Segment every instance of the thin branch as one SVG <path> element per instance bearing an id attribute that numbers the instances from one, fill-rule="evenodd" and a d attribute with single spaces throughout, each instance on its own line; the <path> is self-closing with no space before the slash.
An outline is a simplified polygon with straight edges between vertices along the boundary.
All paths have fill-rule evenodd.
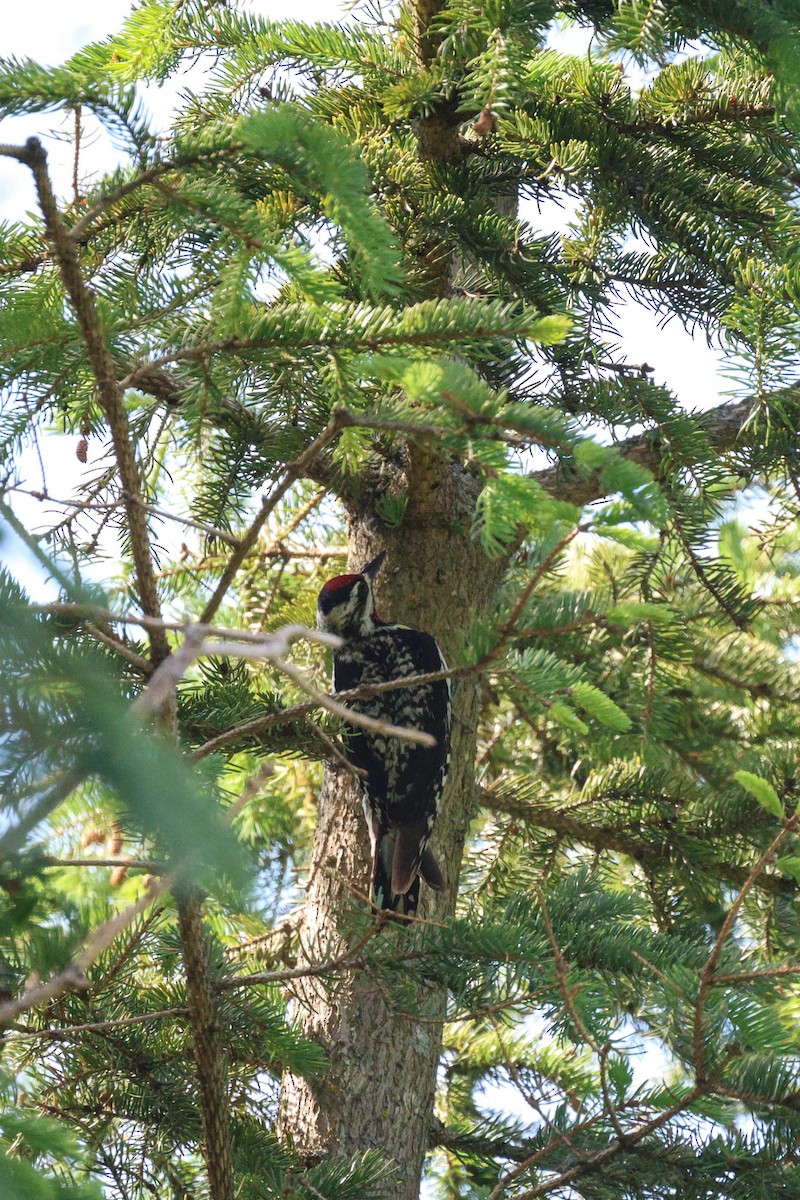
<path id="1" fill-rule="evenodd" d="M 200 623 L 207 623 L 216 612 L 230 587 L 240 566 L 256 542 L 261 529 L 269 516 L 292 485 L 303 476 L 310 465 L 349 422 L 349 416 L 342 411 L 335 414 L 324 429 L 296 459 L 289 463 L 281 479 L 263 499 L 258 513 L 231 556 L 214 593 L 200 616 Z"/>
<path id="2" fill-rule="evenodd" d="M 517 625 L 532 594 L 555 561 L 571 542 L 581 533 L 586 531 L 589 525 L 579 524 L 562 537 L 536 569 L 520 592 L 509 615 L 500 630 L 495 644 L 482 659 L 481 666 L 485 667 L 499 658 L 505 645 L 514 636 Z"/>
<path id="3" fill-rule="evenodd" d="M 275 634 L 223 626 L 206 625 L 189 620 L 172 621 L 134 613 L 118 613 L 90 602 L 55 602 L 30 606 L 33 611 L 74 618 L 139 626 L 148 630 L 158 629 L 186 634 L 194 630 L 201 632 L 204 637 L 248 641 L 254 644 L 263 644 L 273 638 Z M 296 631 L 304 629 L 309 639 L 328 646 L 339 645 L 338 640 L 331 635 L 301 626 L 286 626 L 283 630 Z"/>
<path id="4" fill-rule="evenodd" d="M 513 1200 L 538 1200 L 552 1192 L 560 1190 L 588 1173 L 601 1169 L 618 1154 L 631 1148 L 637 1143 L 662 1127 L 687 1108 L 702 1094 L 702 1089 L 695 1087 L 682 1098 L 650 1120 L 629 1131 L 623 1142 L 617 1138 L 602 1150 L 588 1156 L 574 1166 L 556 1175 L 550 1174 L 547 1180 L 515 1196 Z M 531 1167 L 535 1155 L 504 1176 L 485 1200 L 498 1200 L 511 1182 Z"/>
<path id="5" fill-rule="evenodd" d="M 186 1014 L 188 1010 L 185 1006 L 177 1006 L 172 1008 L 160 1010 L 131 1017 L 66 1026 L 41 1029 L 33 1029 L 15 1024 L 8 1024 L 8 1028 L 19 1036 L 57 1040 L 68 1040 L 79 1034 L 111 1031 L 122 1028 L 144 1024 Z"/>
<path id="6" fill-rule="evenodd" d="M 120 477 L 127 496 L 126 509 L 138 594 L 144 613 L 158 618 L 160 611 L 145 511 L 141 505 L 141 480 L 134 452 L 127 412 L 123 402 L 123 391 L 117 379 L 113 360 L 105 338 L 101 320 L 93 295 L 83 277 L 77 249 L 56 202 L 48 172 L 46 153 L 37 138 L 30 138 L 15 156 L 28 165 L 32 171 L 47 234 L 52 245 L 63 283 L 73 307 L 83 338 L 89 363 L 97 384 L 99 400 L 109 426 Z M 153 662 L 158 662 L 169 654 L 169 646 L 163 631 L 155 630 L 150 633 Z"/>
<path id="7" fill-rule="evenodd" d="M 82 949 L 63 970 L 55 974 L 45 983 L 35 985 L 27 989 L 18 997 L 0 1004 L 0 1025 L 6 1025 L 21 1013 L 45 1004 L 70 990 L 87 991 L 90 986 L 86 973 L 88 969 L 124 929 L 129 925 L 160 895 L 173 883 L 172 875 L 152 880 L 140 898 L 95 929 L 85 941 Z"/>
<path id="8" fill-rule="evenodd" d="M 430 747 L 436 745 L 436 739 L 424 731 L 398 726 L 370 717 L 347 706 L 314 688 L 299 669 L 283 661 L 279 661 L 275 664 L 305 692 L 314 699 L 316 705 L 326 709 L 347 722 L 380 734 L 418 745 Z"/>
<path id="9" fill-rule="evenodd" d="M 264 760 L 258 767 L 247 779 L 238 798 L 226 812 L 226 819 L 230 824 L 246 806 L 260 794 L 266 781 L 275 776 L 275 769 L 272 763 Z"/>
<path id="10" fill-rule="evenodd" d="M 32 803 L 28 810 L 17 823 L 0 836 L 0 863 L 22 846 L 29 832 L 42 821 L 78 786 L 85 776 L 84 769 L 72 768 L 59 777 L 47 791 Z"/>
<path id="11" fill-rule="evenodd" d="M 277 943 L 283 949 L 295 938 L 304 921 L 304 911 L 301 907 L 292 911 L 282 918 L 280 925 L 267 933 L 237 944 L 226 947 L 224 953 L 226 957 L 252 954 L 257 958 L 273 959 L 273 961 L 281 961 L 283 956 L 277 951 L 268 949 Z"/>
<path id="12" fill-rule="evenodd" d="M 507 814 L 541 828 L 576 840 L 599 851 L 612 851 L 625 855 L 637 862 L 647 871 L 666 867 L 663 830 L 653 829 L 654 840 L 650 842 L 639 839 L 624 831 L 578 819 L 574 814 L 576 805 L 561 808 L 524 802 L 515 797 L 483 787 L 477 792 L 479 804 L 490 811 Z M 719 877 L 740 888 L 749 875 L 748 870 L 718 859 L 710 869 Z M 793 882 L 773 874 L 762 874 L 756 881 L 756 886 L 769 893 L 796 894 L 797 888 Z M 694 837 L 703 837 L 702 831 L 689 829 L 688 833 Z M 642 826 L 640 833 L 647 833 L 647 826 Z"/>
<path id="13" fill-rule="evenodd" d="M 574 1144 L 567 1133 L 563 1130 L 559 1129 L 557 1125 L 550 1117 L 543 1106 L 523 1083 L 517 1065 L 508 1053 L 502 1034 L 500 1024 L 494 1015 L 490 1015 L 489 1020 L 494 1030 L 502 1056 L 504 1066 L 522 1098 L 533 1110 L 547 1127 L 552 1135 L 554 1140 L 564 1145 L 575 1159 L 580 1161 L 585 1157 L 581 1150 Z"/>
<path id="14" fill-rule="evenodd" d="M 128 646 L 126 642 L 103 631 L 90 622 L 86 622 L 84 627 L 91 637 L 124 658 L 144 676 L 149 676 L 153 670 L 152 663 L 140 655 Z"/>
<path id="15" fill-rule="evenodd" d="M 201 759 L 232 743 L 261 735 L 269 729 L 291 723 L 306 717 L 318 708 L 323 706 L 319 700 L 311 700 L 243 723 L 227 730 L 195 748 L 191 755 L 192 759 Z M 426 673 L 374 684 L 364 684 L 357 688 L 332 694 L 316 693 L 329 701 L 346 702 L 368 698 L 385 692 L 449 678 L 461 678 L 477 671 L 478 666 L 462 666 L 442 671 Z"/>
<path id="16" fill-rule="evenodd" d="M 220 990 L 227 990 L 258 985 L 287 982 L 298 979 L 323 975 L 345 968 L 349 970 L 358 969 L 366 966 L 368 961 L 361 953 L 366 945 L 380 932 L 390 915 L 385 911 L 379 911 L 366 932 L 355 944 L 336 956 L 297 967 L 268 972 L 259 972 L 244 976 L 235 976 L 217 981 L 216 987 Z M 404 957 L 413 958 L 420 957 L 423 952 L 415 951 Z"/>
<path id="17" fill-rule="evenodd" d="M 557 940 L 546 903 L 543 890 L 537 885 L 535 890 L 538 898 L 547 937 L 553 952 L 554 967 L 558 986 L 568 1013 L 582 1039 L 597 1055 L 601 1055 L 601 1049 L 586 1025 L 576 1007 L 574 1001 L 575 991 L 569 987 L 567 976 L 569 965 L 563 955 Z"/>
<path id="18" fill-rule="evenodd" d="M 49 867 L 78 868 L 97 867 L 114 868 L 123 866 L 130 869 L 147 871 L 151 873 L 158 873 L 164 870 L 164 865 L 150 861 L 123 857 L 96 858 L 92 857 L 78 858 L 60 858 L 53 856 L 46 856 L 42 861 Z"/>
<path id="19" fill-rule="evenodd" d="M 72 177 L 73 195 L 73 201 L 76 205 L 80 202 L 79 179 L 79 167 L 82 129 L 81 124 L 81 104 L 76 104 L 74 111 L 74 148 Z"/>
<path id="20" fill-rule="evenodd" d="M 393 725 L 349 708 L 315 688 L 300 669 L 287 662 L 284 657 L 294 640 L 301 637 L 328 645 L 340 645 L 340 638 L 301 626 L 287 626 L 271 634 L 262 634 L 241 642 L 232 641 L 206 642 L 202 624 L 188 628 L 184 642 L 156 670 L 147 687 L 133 703 L 130 710 L 140 716 L 157 711 L 195 658 L 208 655 L 267 659 L 315 701 L 315 706 L 325 708 L 349 723 L 404 741 L 425 746 L 435 745 L 435 739 L 424 731 Z"/>
<path id="21" fill-rule="evenodd" d="M 725 974 L 715 974 L 712 980 L 713 986 L 727 986 L 748 983 L 757 983 L 770 980 L 797 976 L 800 972 L 800 964 L 792 963 L 746 972 L 736 972 Z"/>
<path id="22" fill-rule="evenodd" d="M 692 417 L 698 430 L 704 432 L 714 449 L 721 454 L 733 448 L 753 410 L 755 400 L 747 400 L 721 405 Z M 552 496 L 582 507 L 609 494 L 599 471 L 581 475 L 568 474 L 562 467 L 558 466 L 532 473 L 531 478 L 538 483 Z M 656 475 L 663 466 L 665 448 L 664 434 L 659 428 L 615 443 L 614 448 L 623 458 L 646 468 Z M 775 393 L 773 399 L 797 401 L 800 391 L 797 383 Z"/>
<path id="23" fill-rule="evenodd" d="M 90 984 L 86 974 L 87 970 L 124 929 L 128 927 L 157 897 L 174 886 L 176 876 L 174 871 L 152 879 L 139 899 L 96 928 L 86 939 L 81 950 L 62 971 L 53 976 L 47 982 L 30 987 L 18 997 L 0 1005 L 0 1026 L 7 1024 L 21 1013 L 42 1005 L 70 990 L 88 990 Z M 232 822 L 254 795 L 257 789 L 246 788 L 242 795 L 223 814 L 222 819 L 228 823 Z M 74 786 L 71 775 L 56 785 L 54 790 Z M 257 774 L 260 783 L 268 771 L 266 763 Z M 0 851 L 6 849 L 0 842 Z"/>
<path id="24" fill-rule="evenodd" d="M 177 907 L 179 932 L 186 984 L 186 995 L 197 1076 L 200 1112 L 210 1200 L 235 1200 L 235 1187 L 232 1160 L 232 1139 L 227 1087 L 227 1061 L 222 1047 L 214 993 L 210 976 L 208 952 L 200 897 L 193 895 L 179 897 Z"/>
<path id="25" fill-rule="evenodd" d="M 340 765 L 356 780 L 362 780 L 368 777 L 367 771 L 354 765 L 335 741 L 324 729 L 315 722 L 308 720 L 307 724 L 312 733 L 325 747 L 331 760 L 336 762 Z"/>
<path id="26" fill-rule="evenodd" d="M 332 635 L 302 626 L 287 626 L 271 634 L 218 628 L 206 625 L 168 622 L 152 618 L 116 615 L 92 606 L 58 604 L 41 606 L 43 610 L 79 615 L 87 610 L 100 611 L 106 619 L 135 623 L 145 626 L 185 630 L 185 640 L 169 657 L 160 663 L 146 687 L 131 706 L 131 711 L 141 717 L 157 711 L 172 692 L 176 684 L 194 660 L 204 655 L 261 658 L 268 659 L 314 701 L 293 711 L 292 716 L 303 716 L 321 706 L 351 724 L 419 745 L 428 746 L 436 744 L 430 735 L 422 731 L 398 726 L 378 720 L 345 706 L 340 699 L 318 691 L 298 668 L 286 661 L 284 657 L 293 641 L 300 637 L 329 646 L 339 646 L 339 639 Z M 381 684 L 366 685 L 352 693 L 358 698 L 472 671 L 477 668 L 471 667 L 441 672 L 434 672 Z M 263 730 L 265 722 L 276 724 L 285 723 L 291 710 L 285 710 L 280 714 L 273 714 L 231 731 L 194 751 L 195 760 L 242 735 L 242 728 Z M 241 640 L 207 641 L 209 637 L 228 638 L 232 635 Z"/>
<path id="27" fill-rule="evenodd" d="M 792 818 L 785 820 L 780 831 L 754 865 L 727 913 L 700 977 L 700 983 L 695 1008 L 692 1043 L 695 1074 L 698 1087 L 706 1081 L 704 1013 L 710 989 L 715 981 L 716 967 L 726 941 L 730 935 L 746 897 L 756 884 L 759 877 L 787 837 L 796 830 L 800 821 L 800 809 Z"/>

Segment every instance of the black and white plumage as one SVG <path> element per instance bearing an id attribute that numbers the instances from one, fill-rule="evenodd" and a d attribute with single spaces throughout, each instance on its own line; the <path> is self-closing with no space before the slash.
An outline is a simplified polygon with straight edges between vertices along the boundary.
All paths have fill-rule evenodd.
<path id="1" fill-rule="evenodd" d="M 349 759 L 366 774 L 363 783 L 363 804 L 372 846 L 372 893 L 375 906 L 412 916 L 417 908 L 421 876 L 434 890 L 442 890 L 445 884 L 439 866 L 427 846 L 438 810 L 449 765 L 451 721 L 450 680 L 439 680 L 385 691 L 371 697 L 347 702 L 354 710 L 393 725 L 422 730 L 436 739 L 430 748 L 356 726 L 348 727 L 344 741 Z M 336 576 L 322 587 L 318 603 L 318 626 L 345 639 L 344 645 L 333 654 L 333 687 L 336 692 L 448 669 L 435 639 L 427 633 L 383 621 L 375 614 L 372 584 L 386 554 L 382 553 L 359 573 Z"/>

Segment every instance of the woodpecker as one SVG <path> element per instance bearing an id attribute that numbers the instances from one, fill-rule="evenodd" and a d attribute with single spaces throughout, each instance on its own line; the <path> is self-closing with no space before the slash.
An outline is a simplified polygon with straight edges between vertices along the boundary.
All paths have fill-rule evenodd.
<path id="1" fill-rule="evenodd" d="M 435 740 L 434 746 L 422 746 L 356 726 L 349 726 L 344 740 L 349 760 L 363 771 L 362 797 L 372 850 L 372 895 L 375 906 L 410 917 L 415 914 L 419 898 L 420 876 L 433 890 L 442 891 L 445 885 L 442 873 L 428 846 L 450 763 L 451 691 L 449 678 L 385 691 L 371 697 L 347 702 L 355 711 L 392 724 L 428 732 Z M 430 634 L 380 620 L 374 609 L 373 583 L 386 555 L 383 551 L 357 574 L 342 574 L 327 581 L 320 591 L 317 612 L 318 626 L 343 638 L 345 643 L 333 654 L 333 687 L 336 692 L 448 669 L 439 646 Z"/>

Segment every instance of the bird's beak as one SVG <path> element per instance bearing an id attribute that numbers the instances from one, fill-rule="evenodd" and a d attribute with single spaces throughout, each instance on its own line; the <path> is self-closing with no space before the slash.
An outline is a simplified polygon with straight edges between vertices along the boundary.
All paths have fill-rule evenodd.
<path id="1" fill-rule="evenodd" d="M 373 582 L 378 572 L 381 567 L 386 556 L 386 551 L 382 551 L 370 562 L 362 568 L 361 573 L 365 575 Z"/>

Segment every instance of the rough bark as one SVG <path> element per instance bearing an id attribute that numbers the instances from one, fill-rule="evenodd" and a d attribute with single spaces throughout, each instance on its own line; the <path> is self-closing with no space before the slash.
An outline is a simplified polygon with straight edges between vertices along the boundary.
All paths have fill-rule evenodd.
<path id="1" fill-rule="evenodd" d="M 203 1150 L 207 1171 L 210 1200 L 234 1200 L 235 1190 L 233 1171 L 229 1105 L 225 1066 L 208 967 L 208 959 L 200 897 L 183 895 L 178 898 L 178 922 L 186 979 L 186 995 L 199 1094 L 199 1106 L 203 1135 Z"/>
<path id="2" fill-rule="evenodd" d="M 302 1154 L 311 1158 L 330 1153 L 346 1156 L 371 1148 L 380 1149 L 395 1165 L 395 1174 L 386 1187 L 386 1200 L 416 1200 L 430 1131 L 445 998 L 441 989 L 418 988 L 417 1009 L 421 1021 L 393 1016 L 376 978 L 364 970 L 337 977 L 335 984 L 318 977 L 300 981 L 295 997 L 306 1033 L 323 1043 L 331 1064 L 323 1079 L 284 1078 L 280 1123 Z M 397 531 L 388 531 L 367 515 L 374 505 L 365 503 L 351 521 L 350 567 L 359 568 L 385 546 L 388 561 L 378 580 L 377 599 L 381 614 L 434 633 L 450 662 L 457 660 L 472 618 L 486 612 L 501 573 L 500 564 L 487 560 L 467 531 L 478 488 L 469 473 L 424 452 L 408 472 L 413 480 L 405 521 Z M 309 961 L 340 955 L 355 941 L 351 910 L 365 911 L 361 896 L 368 894 L 368 846 L 358 787 L 345 771 L 327 769 L 321 796 L 302 941 Z M 473 767 L 480 696 L 475 680 L 467 679 L 456 688 L 452 767 L 432 845 L 447 880 L 447 892 L 439 897 L 423 886 L 420 917 L 438 919 L 454 910 L 459 871 L 474 795 Z M 414 929 L 389 925 L 378 936 L 407 945 Z"/>
<path id="3" fill-rule="evenodd" d="M 279 1123 L 301 1154 L 311 1159 L 329 1155 L 348 1156 L 377 1148 L 393 1163 L 394 1173 L 384 1192 L 386 1200 L 418 1200 L 423 1160 L 434 1133 L 433 1103 L 446 998 L 442 989 L 418 987 L 415 1019 L 394 1013 L 379 979 L 365 969 L 337 974 L 335 980 L 315 976 L 296 981 L 295 1008 L 307 1035 L 320 1042 L 328 1054 L 329 1068 L 321 1079 L 284 1078 Z M 350 487 L 349 569 L 358 570 L 382 549 L 388 549 L 387 563 L 378 579 L 377 596 L 380 614 L 435 634 L 450 662 L 456 663 L 473 619 L 489 614 L 505 563 L 487 560 L 469 533 L 478 487 L 477 479 L 430 448 L 411 445 L 407 462 L 384 461 Z M 327 768 L 322 789 L 301 943 L 306 963 L 336 960 L 358 942 L 369 888 L 368 843 L 357 783 L 341 769 Z M 423 887 L 420 917 L 437 920 L 453 913 L 464 844 L 475 796 L 474 767 L 480 684 L 468 677 L 456 688 L 452 766 L 432 846 L 449 886 L 440 897 Z M 455 104 L 442 103 L 418 124 L 419 157 L 438 173 L 462 153 Z M 744 404 L 727 405 L 696 418 L 718 451 L 733 448 L 751 406 Z M 452 295 L 468 262 L 432 243 L 424 252 L 431 295 Z M 556 468 L 536 475 L 547 491 L 582 506 L 604 494 L 599 474 L 569 478 Z M 620 444 L 621 455 L 660 473 L 670 450 L 655 434 L 645 434 Z M 430 28 L 440 0 L 418 0 L 416 33 L 420 60 L 428 63 L 436 51 Z M 374 517 L 381 492 L 404 493 L 409 503 L 400 528 L 390 531 Z M 379 936 L 405 948 L 417 935 L 413 928 L 384 925 Z M 497 209 L 510 217 L 517 210 L 514 192 L 497 197 Z M 353 910 L 363 915 L 357 932 Z"/>
<path id="4" fill-rule="evenodd" d="M 377 979 L 366 970 L 339 977 L 334 984 L 319 977 L 300 982 L 296 1001 L 306 1034 L 322 1042 L 329 1057 L 329 1069 L 321 1080 L 285 1077 L 281 1100 L 281 1125 L 303 1155 L 350 1155 L 377 1148 L 395 1167 L 385 1190 L 386 1200 L 416 1200 L 433 1124 L 433 1103 L 446 999 L 443 989 L 419 986 L 416 995 L 417 1019 L 393 1015 Z M 476 477 L 432 446 L 410 444 L 405 462 L 385 463 L 370 477 L 362 479 L 350 511 L 349 564 L 357 570 L 384 548 L 389 554 L 378 579 L 376 603 L 382 616 L 434 634 L 449 663 L 457 662 L 473 619 L 486 614 L 503 570 L 501 562 L 488 560 L 469 532 L 480 484 Z M 356 903 L 353 891 L 368 895 L 369 853 L 358 785 L 349 775 L 328 768 L 321 793 L 302 941 L 307 957 L 316 961 L 343 953 L 355 938 L 349 913 Z M 474 767 L 480 698 L 478 681 L 469 677 L 454 688 L 454 720 L 451 768 L 431 846 L 448 882 L 445 892 L 436 896 L 423 883 L 419 918 L 437 920 L 454 912 L 462 855 L 474 797 Z M 419 158 L 434 170 L 462 155 L 456 101 L 443 101 L 417 124 Z M 464 267 L 461 258 L 432 243 L 423 254 L 429 270 L 429 293 L 440 296 L 452 295 Z M 444 0 L 416 0 L 415 31 L 419 61 L 424 65 L 434 58 L 438 43 L 431 26 Z M 392 531 L 374 517 L 383 491 L 404 493 L 408 503 L 402 524 Z M 379 933 L 405 946 L 416 936 L 414 929 L 391 925 Z"/>

